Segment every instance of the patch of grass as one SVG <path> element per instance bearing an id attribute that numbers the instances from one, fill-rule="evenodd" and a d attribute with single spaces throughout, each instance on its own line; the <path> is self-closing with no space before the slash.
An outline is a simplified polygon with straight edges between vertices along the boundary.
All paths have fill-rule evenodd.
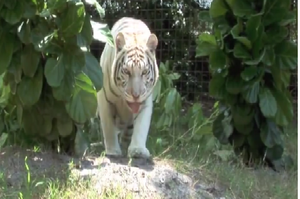
<path id="1" fill-rule="evenodd" d="M 216 196 L 234 199 L 283 199 L 287 198 L 292 199 L 297 197 L 297 128 L 291 127 L 288 132 L 284 137 L 286 149 L 285 153 L 291 155 L 295 162 L 294 166 L 286 169 L 280 172 L 276 172 L 268 168 L 260 167 L 253 169 L 244 166 L 233 154 L 229 146 L 221 146 L 212 135 L 209 128 L 205 128 L 205 132 L 201 136 L 197 135 L 191 130 L 186 131 L 184 128 L 175 128 L 168 132 L 156 132 L 152 130 L 149 136 L 148 147 L 155 158 L 162 159 L 168 162 L 172 165 L 180 172 L 187 174 L 195 180 L 195 186 L 201 186 L 209 192 Z M 84 198 L 123 199 L 134 199 L 134 194 L 123 189 L 121 184 L 112 184 L 107 186 L 103 189 L 95 189 L 94 182 L 89 179 L 77 178 L 71 175 L 67 172 L 51 175 L 40 174 L 35 176 L 35 168 L 32 168 L 24 162 L 23 166 L 26 171 L 23 177 L 23 187 L 11 187 L 0 164 L 0 198 L 19 198 L 30 199 L 34 198 L 49 199 L 80 199 Z M 31 151 L 35 153 L 43 152 L 43 148 L 36 146 Z M 103 146 L 97 145 L 96 148 L 99 153 L 103 151 Z M 69 169 L 77 165 L 71 161 L 69 163 Z"/>

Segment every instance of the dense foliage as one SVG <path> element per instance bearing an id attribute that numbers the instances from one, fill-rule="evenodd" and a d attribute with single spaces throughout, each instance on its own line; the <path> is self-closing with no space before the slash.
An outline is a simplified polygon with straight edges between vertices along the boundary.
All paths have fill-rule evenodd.
<path id="1" fill-rule="evenodd" d="M 66 138 L 67 147 L 74 143 L 75 135 L 80 137 L 81 132 L 80 127 L 96 114 L 97 102 L 96 93 L 102 86 L 102 72 L 97 60 L 90 52 L 89 47 L 93 39 L 93 31 L 89 14 L 86 14 L 84 3 L 80 1 L 54 0 L 21 0 L 0 1 L 0 46 L 1 50 L 0 59 L 0 74 L 4 76 L 4 84 L 9 87 L 2 87 L 2 94 L 6 96 L 5 102 L 13 107 L 8 110 L 16 113 L 18 122 L 23 127 L 25 132 L 36 137 L 42 137 L 52 141 L 62 138 Z M 98 33 L 109 40 L 109 32 L 103 32 Z M 2 114 L 1 121 L 1 131 L 6 121 Z M 7 106 L 3 104 L 1 112 L 8 112 Z"/>
<path id="2" fill-rule="evenodd" d="M 221 111 L 213 124 L 213 133 L 222 144 L 230 143 L 237 154 L 242 154 L 246 164 L 264 160 L 271 164 L 282 157 L 284 149 L 282 137 L 285 127 L 289 125 L 293 118 L 293 109 L 288 88 L 292 71 L 297 67 L 297 45 L 287 39 L 288 34 L 287 25 L 295 20 L 294 14 L 290 9 L 291 1 L 273 0 L 258 1 L 254 0 L 213 0 L 209 12 L 202 12 L 201 16 L 206 16 L 213 24 L 213 34 L 202 33 L 198 39 L 197 56 L 209 56 L 210 69 L 212 76 L 209 86 L 209 94 L 223 104 Z"/>

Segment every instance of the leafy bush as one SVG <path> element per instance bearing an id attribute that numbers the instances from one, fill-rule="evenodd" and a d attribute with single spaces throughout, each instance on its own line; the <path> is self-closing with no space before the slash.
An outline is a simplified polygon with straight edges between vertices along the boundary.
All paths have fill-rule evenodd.
<path id="1" fill-rule="evenodd" d="M 90 52 L 89 47 L 93 38 L 93 30 L 89 14 L 86 13 L 83 1 L 51 0 L 0 1 L 0 46 L 1 50 L 0 59 L 0 74 L 4 74 L 4 83 L 10 87 L 10 100 L 15 107 L 17 118 L 26 133 L 34 137 L 42 137 L 52 141 L 65 138 L 66 145 L 72 145 L 75 133 L 80 137 L 81 131 L 79 127 L 96 115 L 97 104 L 96 93 L 102 86 L 102 72 L 97 60 Z M 96 35 L 104 40 L 111 40 L 108 28 L 104 28 Z M 96 4 L 98 11 L 100 5 Z"/>
<path id="2" fill-rule="evenodd" d="M 258 1 L 254 0 L 213 0 L 209 11 L 202 12 L 200 16 L 209 15 L 209 19 L 213 24 L 213 34 L 204 33 L 198 38 L 197 56 L 209 56 L 210 69 L 212 76 L 209 86 L 209 93 L 223 105 L 219 114 L 213 123 L 213 133 L 222 144 L 232 144 L 237 155 L 242 153 L 245 163 L 256 163 L 263 160 L 272 165 L 281 158 L 284 150 L 282 138 L 285 127 L 293 120 L 293 109 L 290 95 L 288 89 L 291 73 L 297 66 L 297 45 L 287 39 L 288 34 L 287 25 L 295 20 L 294 14 L 290 9 L 291 1 L 273 0 Z"/>

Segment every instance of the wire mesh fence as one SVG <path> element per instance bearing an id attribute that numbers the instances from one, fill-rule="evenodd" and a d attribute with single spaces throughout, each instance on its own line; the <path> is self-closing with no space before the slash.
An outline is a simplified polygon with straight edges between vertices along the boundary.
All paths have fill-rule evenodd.
<path id="1" fill-rule="evenodd" d="M 199 11 L 208 10 L 211 0 L 185 0 L 181 1 L 177 0 L 155 0 L 143 1 L 139 0 L 125 1 L 100 0 L 99 2 L 105 10 L 105 15 L 104 22 L 108 24 L 110 28 L 120 17 L 134 17 L 143 20 L 149 26 L 150 30 L 156 34 L 159 40 L 157 51 L 157 55 L 158 64 L 169 60 L 172 65 L 172 70 L 178 72 L 181 76 L 175 85 L 181 94 L 187 102 L 192 102 L 199 101 L 208 108 L 212 107 L 214 100 L 209 97 L 208 90 L 209 82 L 210 78 L 208 58 L 196 58 L 196 38 L 203 32 L 211 32 L 211 25 L 206 22 L 199 20 Z M 294 99 L 295 109 L 297 106 L 297 71 L 295 71 L 291 78 L 290 90 Z M 290 31 L 289 38 L 297 43 L 297 22 L 289 26 Z M 95 55 L 100 57 L 104 45 L 99 43 L 91 47 Z M 293 0 L 292 9 L 296 9 L 297 5 L 297 1 Z"/>

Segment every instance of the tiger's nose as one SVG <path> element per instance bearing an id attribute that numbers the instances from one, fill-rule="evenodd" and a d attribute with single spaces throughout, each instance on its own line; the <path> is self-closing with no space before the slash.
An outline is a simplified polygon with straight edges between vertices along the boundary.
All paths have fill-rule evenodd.
<path id="1" fill-rule="evenodd" d="M 139 100 L 137 99 L 141 96 L 137 93 L 133 92 L 132 95 L 134 99 L 135 100 Z"/>

